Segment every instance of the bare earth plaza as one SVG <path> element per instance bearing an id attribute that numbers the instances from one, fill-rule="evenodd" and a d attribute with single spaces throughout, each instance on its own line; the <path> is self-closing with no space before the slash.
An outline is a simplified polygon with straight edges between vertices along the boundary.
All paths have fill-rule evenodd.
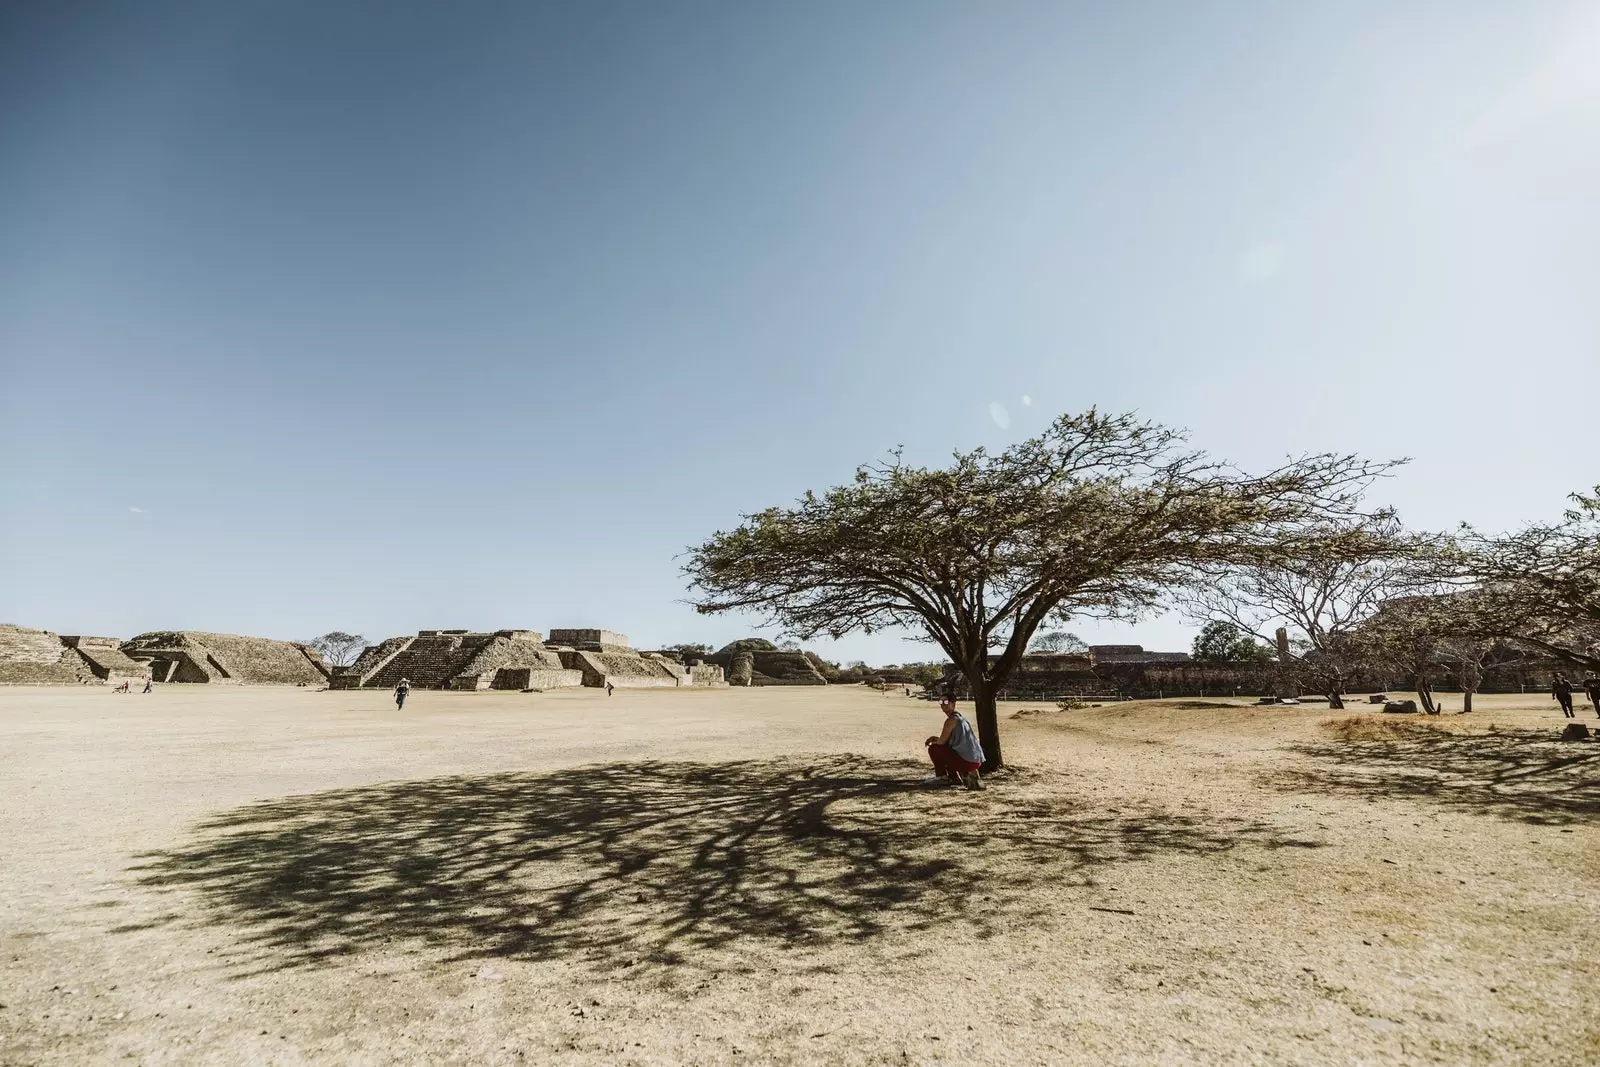
<path id="1" fill-rule="evenodd" d="M 1230 700 L 1131 702 L 1066 714 L 1047 704 L 1006 704 L 1012 770 L 982 793 L 920 789 L 908 748 L 935 717 L 930 704 L 860 687 L 569 689 L 544 694 L 420 692 L 397 714 L 387 692 L 169 685 L 144 700 L 89 687 L 0 689 L 0 902 L 0 1063 L 1099 1063 L 1200 1062 L 1593 1063 L 1600 1035 L 1592 1005 L 1600 970 L 1598 762 L 1546 737 L 1562 718 L 1548 698 L 1482 697 L 1470 727 L 1399 729 L 1356 741 L 1327 708 L 1235 706 Z"/>

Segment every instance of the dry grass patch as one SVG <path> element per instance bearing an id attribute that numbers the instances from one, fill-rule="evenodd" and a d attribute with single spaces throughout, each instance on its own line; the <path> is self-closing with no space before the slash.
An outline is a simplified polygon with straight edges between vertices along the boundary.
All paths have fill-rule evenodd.
<path id="1" fill-rule="evenodd" d="M 1351 742 L 1370 741 L 1399 741 L 1420 739 L 1435 736 L 1444 731 L 1439 725 L 1431 721 L 1412 718 L 1379 717 L 1364 715 L 1354 715 L 1325 721 L 1320 724 L 1321 728 L 1339 740 Z"/>
<path id="2" fill-rule="evenodd" d="M 1325 720 L 1319 724 L 1321 729 L 1342 741 L 1409 741 L 1499 734 L 1507 732 L 1494 722 L 1466 716 L 1446 716 L 1434 717 L 1378 713 L 1353 715 Z M 1542 731 L 1519 731 L 1513 728 L 1508 732 L 1524 734 L 1531 739 L 1547 739 Z"/>

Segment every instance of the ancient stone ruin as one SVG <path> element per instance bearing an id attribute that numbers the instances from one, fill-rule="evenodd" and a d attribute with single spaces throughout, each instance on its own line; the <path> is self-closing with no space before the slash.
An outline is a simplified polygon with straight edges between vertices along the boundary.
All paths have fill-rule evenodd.
<path id="1" fill-rule="evenodd" d="M 753 655 L 747 651 L 736 651 L 731 656 L 728 676 L 731 685 L 745 687 L 751 686 L 753 682 L 754 670 L 754 662 Z"/>
<path id="2" fill-rule="evenodd" d="M 1209 680 L 1212 694 L 1225 691 L 1233 676 L 1192 662 L 1189 653 L 1148 651 L 1139 645 L 1092 645 L 1084 652 L 1046 652 L 1023 655 L 1005 688 L 1007 695 L 1056 698 L 1065 695 L 1155 695 L 1165 684 L 1167 693 L 1179 693 L 1203 689 Z M 961 699 L 970 699 L 970 686 L 961 670 L 948 663 L 938 687 L 954 692 Z"/>
<path id="3" fill-rule="evenodd" d="M 132 659 L 147 664 L 156 682 L 187 682 L 191 683 L 321 685 L 327 681 L 328 670 L 317 654 L 296 643 L 254 637 L 187 631 L 167 631 L 141 634 L 123 643 L 120 650 Z"/>
<path id="4" fill-rule="evenodd" d="M 757 637 L 733 641 L 716 652 L 704 654 L 703 660 L 726 671 L 731 684 L 757 686 L 800 685 L 827 685 L 826 680 L 805 652 L 780 650 L 771 642 Z M 745 672 L 745 658 L 748 657 L 748 676 Z"/>
<path id="5" fill-rule="evenodd" d="M 533 630 L 504 630 L 477 633 L 464 630 L 421 630 L 417 635 L 391 638 L 364 650 L 352 665 L 334 670 L 330 685 L 335 689 L 392 688 L 403 678 L 418 689 L 547 689 L 581 684 L 580 672 L 566 668 L 557 654 L 543 643 L 542 635 Z"/>
<path id="6" fill-rule="evenodd" d="M 0 625 L 0 684 L 38 685 L 57 684 L 121 684 L 126 681 L 142 685 L 150 675 L 149 668 L 123 654 L 115 638 L 59 635 L 48 631 Z"/>
<path id="7" fill-rule="evenodd" d="M 70 636 L 63 635 L 60 639 L 63 644 L 76 652 L 97 680 L 118 686 L 126 681 L 142 685 L 152 674 L 149 664 L 131 658 L 123 652 L 120 641 L 115 638 L 76 635 Z"/>
<path id="8" fill-rule="evenodd" d="M 686 666 L 663 654 L 634 651 L 624 635 L 596 629 L 552 629 L 549 641 L 533 630 L 468 631 L 464 630 L 423 630 L 413 637 L 396 637 L 366 649 L 351 667 L 336 669 L 330 683 L 336 689 L 391 688 L 405 677 L 414 688 L 472 690 L 539 690 L 577 686 L 627 688 L 707 686 L 725 685 L 720 667 Z"/>

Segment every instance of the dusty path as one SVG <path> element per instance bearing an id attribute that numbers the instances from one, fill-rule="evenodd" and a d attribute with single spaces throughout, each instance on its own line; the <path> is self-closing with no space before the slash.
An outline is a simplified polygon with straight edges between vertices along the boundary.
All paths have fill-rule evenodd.
<path id="1" fill-rule="evenodd" d="M 297 1064 L 964 1063 L 1592 1063 L 1600 1061 L 1600 747 L 1531 741 L 1517 729 L 1552 730 L 1560 716 L 1538 699 L 1487 698 L 1458 734 L 1385 741 L 1342 741 L 1322 711 L 1133 704 L 1065 714 L 1046 709 L 1002 724 L 1014 772 L 981 794 L 917 789 L 919 740 L 938 724 L 930 705 L 851 689 L 542 694 L 415 694 L 402 715 L 380 694 L 171 686 L 147 698 L 82 688 L 0 691 L 0 1063 Z"/>

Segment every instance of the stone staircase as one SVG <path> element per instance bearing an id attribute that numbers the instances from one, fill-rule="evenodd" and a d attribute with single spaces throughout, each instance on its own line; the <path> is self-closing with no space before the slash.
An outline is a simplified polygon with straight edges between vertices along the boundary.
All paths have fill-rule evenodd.
<path id="1" fill-rule="evenodd" d="M 65 646 L 58 635 L 52 632 L 0 625 L 0 684 L 75 684 L 98 681 L 75 651 Z"/>
<path id="2" fill-rule="evenodd" d="M 470 644 L 464 642 L 461 635 L 430 635 L 416 637 L 405 650 L 392 658 L 362 683 L 363 687 L 392 688 L 404 677 L 409 680 L 413 688 L 422 689 L 443 688 L 452 677 L 460 672 L 477 651 L 481 641 Z"/>

